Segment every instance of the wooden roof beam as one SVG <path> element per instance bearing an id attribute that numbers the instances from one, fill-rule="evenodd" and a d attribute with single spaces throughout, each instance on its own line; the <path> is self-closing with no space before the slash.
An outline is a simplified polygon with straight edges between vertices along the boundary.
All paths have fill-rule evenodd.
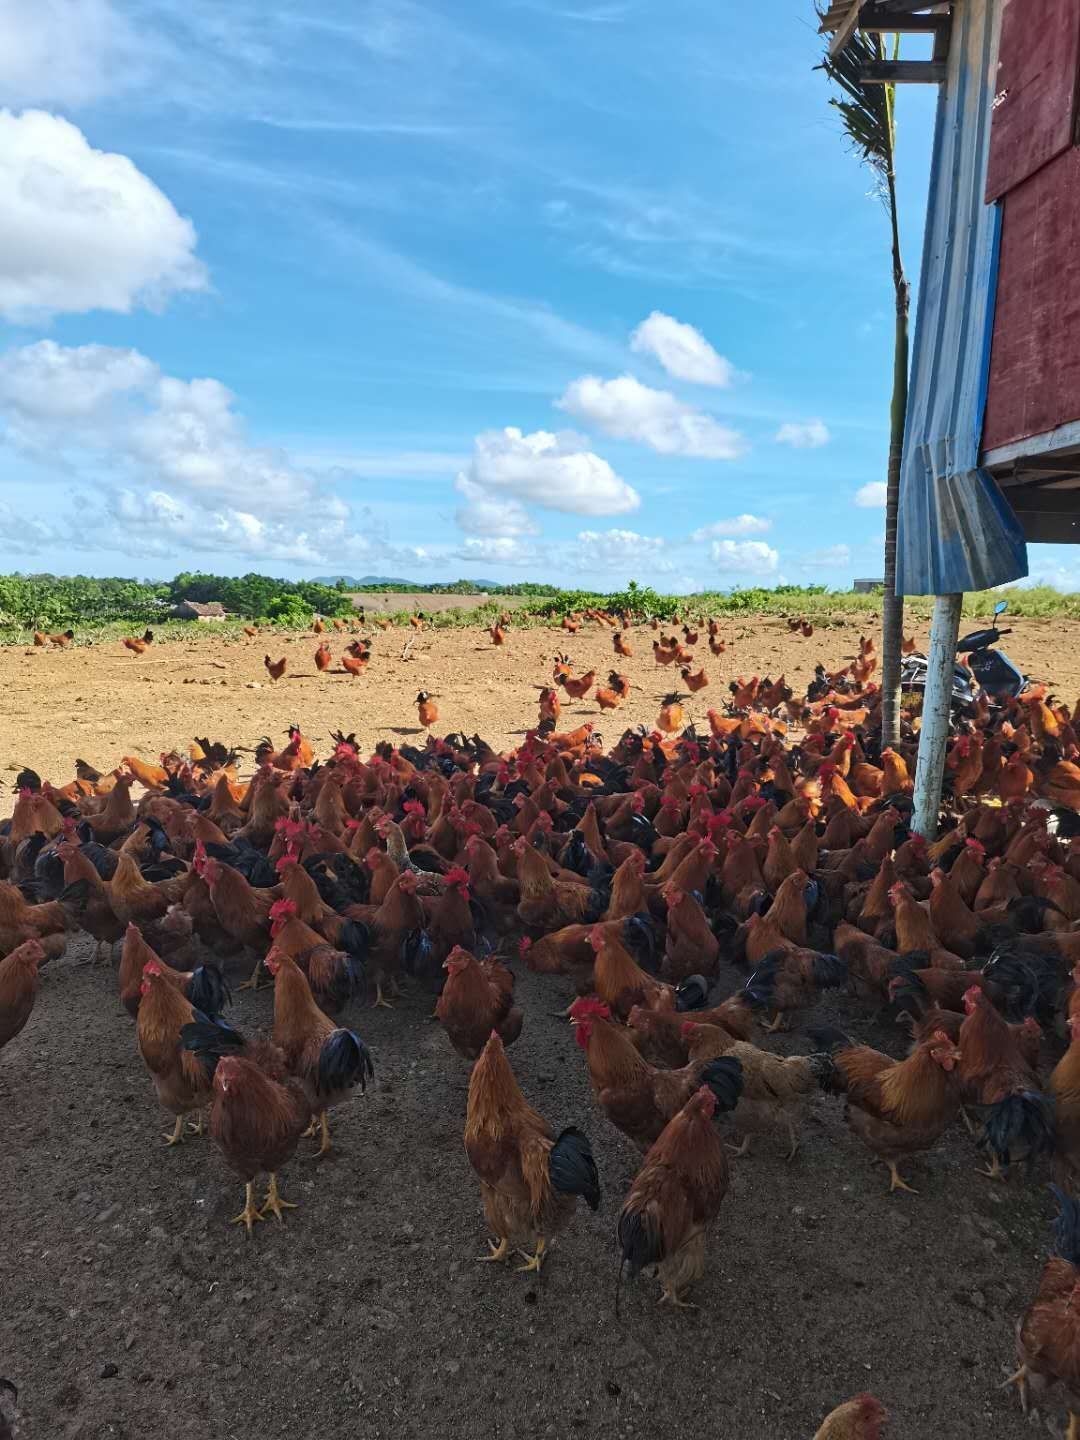
<path id="1" fill-rule="evenodd" d="M 947 75 L 947 63 L 943 60 L 924 61 L 878 61 L 867 64 L 860 72 L 863 82 L 869 84 L 899 84 L 908 83 L 939 84 L 945 82 Z"/>

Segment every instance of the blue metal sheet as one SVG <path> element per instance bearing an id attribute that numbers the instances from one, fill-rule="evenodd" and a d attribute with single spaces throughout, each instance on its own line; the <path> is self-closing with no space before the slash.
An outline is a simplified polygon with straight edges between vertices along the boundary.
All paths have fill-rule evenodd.
<path id="1" fill-rule="evenodd" d="M 1026 546 L 1020 524 L 992 478 L 978 464 L 992 334 L 1001 210 L 983 201 L 990 132 L 1001 0 L 963 0 L 955 7 L 948 77 L 939 97 L 911 375 L 898 522 L 897 589 L 900 594 L 945 594 L 987 588 L 1028 574 Z"/>

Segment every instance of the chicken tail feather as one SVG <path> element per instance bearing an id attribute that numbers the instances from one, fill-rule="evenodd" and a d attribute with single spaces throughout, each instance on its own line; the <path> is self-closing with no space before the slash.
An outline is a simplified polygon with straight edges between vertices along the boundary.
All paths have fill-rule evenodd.
<path id="1" fill-rule="evenodd" d="M 554 1189 L 565 1195 L 580 1195 L 594 1212 L 599 1208 L 601 1194 L 598 1172 L 587 1136 L 575 1127 L 568 1127 L 559 1135 L 548 1157 L 549 1178 Z"/>
<path id="2" fill-rule="evenodd" d="M 1054 1105 L 1052 1097 L 1032 1091 L 1010 1094 L 991 1106 L 982 1131 L 977 1142 L 980 1148 L 989 1148 L 1001 1165 L 1008 1166 L 1013 1149 L 1018 1148 L 1027 1155 L 1028 1170 L 1041 1155 L 1053 1153 L 1055 1146 Z"/>
<path id="3" fill-rule="evenodd" d="M 211 963 L 200 966 L 193 971 L 188 990 L 188 999 L 194 1009 L 212 1017 L 218 1016 L 225 1007 L 231 1003 L 231 992 L 222 972 L 217 965 Z"/>
<path id="4" fill-rule="evenodd" d="M 735 1057 L 725 1056 L 710 1061 L 705 1067 L 701 1074 L 702 1083 L 706 1084 L 716 1099 L 718 1108 L 722 1111 L 729 1111 L 734 1109 L 738 1103 L 743 1087 L 743 1074 L 741 1062 Z"/>
<path id="5" fill-rule="evenodd" d="M 374 1067 L 370 1053 L 364 1043 L 353 1032 L 339 1028 L 331 1034 L 321 1048 L 315 1086 L 317 1093 L 322 1094 L 345 1089 L 358 1085 L 363 1092 L 366 1088 L 367 1080 L 374 1077 Z"/>

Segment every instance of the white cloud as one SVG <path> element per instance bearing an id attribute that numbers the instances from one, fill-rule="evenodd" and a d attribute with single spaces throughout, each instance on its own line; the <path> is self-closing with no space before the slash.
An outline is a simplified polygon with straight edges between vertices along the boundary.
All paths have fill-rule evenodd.
<path id="1" fill-rule="evenodd" d="M 781 425 L 774 438 L 776 443 L 785 444 L 797 449 L 805 449 L 820 448 L 830 441 L 830 433 L 825 424 L 818 418 L 805 423 L 788 422 Z"/>
<path id="2" fill-rule="evenodd" d="M 779 552 L 762 541 L 737 541 L 726 539 L 713 542 L 710 549 L 711 557 L 715 565 L 724 573 L 771 574 L 777 570 L 779 562 Z"/>
<path id="3" fill-rule="evenodd" d="M 347 561 L 394 559 L 405 563 L 423 557 L 414 547 L 396 551 L 357 528 L 348 505 L 318 477 L 296 465 L 286 453 L 250 443 L 232 393 L 214 379 L 182 380 L 162 375 L 156 364 L 137 352 L 101 346 L 69 348 L 43 341 L 0 355 L 0 441 L 29 455 L 39 465 L 51 465 L 87 481 L 93 487 L 55 515 L 22 526 L 23 545 L 123 549 L 129 560 L 140 555 L 225 554 L 234 562 L 245 560 L 340 566 Z"/>
<path id="4" fill-rule="evenodd" d="M 571 432 L 550 433 L 541 430 L 527 435 L 513 426 L 485 432 L 475 438 L 473 455 L 466 469 L 459 474 L 455 487 L 473 503 L 479 497 L 489 500 L 526 502 L 549 509 L 584 515 L 614 515 L 637 509 L 641 497 L 601 457 L 587 449 L 587 440 Z"/>
<path id="5" fill-rule="evenodd" d="M 61 117 L 31 110 L 19 115 L 0 109 L 0 315 L 16 323 L 57 313 L 82 313 L 96 309 L 128 313 L 139 303 L 158 309 L 173 293 L 205 289 L 207 282 L 205 267 L 195 256 L 196 232 L 191 222 L 177 213 L 168 197 L 125 156 L 93 149 L 77 127 Z"/>
<path id="6" fill-rule="evenodd" d="M 573 549 L 575 563 L 591 569 L 624 569 L 635 566 L 642 566 L 654 571 L 666 572 L 673 569 L 672 563 L 663 556 L 667 543 L 662 537 L 645 536 L 626 529 L 612 529 L 602 532 L 587 530 L 578 533 Z"/>
<path id="7" fill-rule="evenodd" d="M 468 534 L 495 537 L 511 537 L 538 533 L 538 527 L 520 502 L 512 498 L 504 500 L 490 496 L 479 486 L 461 476 L 456 487 L 469 503 L 456 510 L 455 520 L 459 528 Z"/>
<path id="8" fill-rule="evenodd" d="M 471 563 L 484 563 L 508 565 L 535 565 L 539 560 L 534 548 L 522 544 L 518 539 L 507 537 L 490 537 L 481 539 L 469 538 L 453 553 L 453 557 Z"/>
<path id="9" fill-rule="evenodd" d="M 715 522 L 694 531 L 690 538 L 695 543 L 722 537 L 754 535 L 768 532 L 772 527 L 772 520 L 745 513 L 732 518 Z"/>
<path id="10" fill-rule="evenodd" d="M 887 486 L 885 482 L 867 482 L 855 494 L 854 501 L 855 505 L 861 508 L 885 508 L 887 497 Z"/>
<path id="11" fill-rule="evenodd" d="M 612 436 L 644 444 L 661 454 L 728 460 L 738 458 L 747 449 L 744 439 L 740 434 L 678 400 L 672 393 L 649 388 L 629 375 L 606 381 L 589 374 L 571 383 L 558 403 L 559 407 L 596 426 Z"/>
<path id="12" fill-rule="evenodd" d="M 100 98 L 109 88 L 106 80 L 123 80 L 131 58 L 127 26 L 107 0 L 0 0 L 0 96 L 10 105 L 44 104 L 81 105 Z"/>
<path id="13" fill-rule="evenodd" d="M 652 354 L 671 376 L 688 382 L 719 387 L 728 387 L 734 382 L 735 370 L 731 362 L 717 353 L 698 329 L 655 310 L 634 331 L 631 337 L 631 349 L 636 352 Z"/>
<path id="14" fill-rule="evenodd" d="M 799 563 L 805 568 L 831 568 L 847 566 L 851 561 L 851 551 L 849 546 L 843 542 L 802 555 Z"/>

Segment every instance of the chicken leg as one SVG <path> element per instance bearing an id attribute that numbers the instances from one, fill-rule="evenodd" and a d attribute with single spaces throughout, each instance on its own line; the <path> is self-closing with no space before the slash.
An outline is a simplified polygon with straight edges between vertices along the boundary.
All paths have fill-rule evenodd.
<path id="1" fill-rule="evenodd" d="M 1028 1415 L 1028 1373 L 1026 1364 L 1023 1365 L 1005 1380 L 999 1388 L 1003 1389 L 1015 1384 L 1019 1392 L 1023 1414 Z"/>
<path id="2" fill-rule="evenodd" d="M 979 1168 L 977 1172 L 987 1178 L 998 1180 L 1003 1182 L 1007 1182 L 1007 1174 L 1001 1165 L 999 1157 L 995 1154 L 992 1158 L 991 1166 L 984 1168 Z"/>
<path id="3" fill-rule="evenodd" d="M 317 1158 L 328 1154 L 332 1148 L 328 1119 L 328 1113 L 324 1108 L 321 1112 L 319 1119 L 319 1126 L 321 1133 L 320 1146 L 315 1153 Z"/>
<path id="4" fill-rule="evenodd" d="M 897 1189 L 913 1194 L 919 1194 L 918 1191 L 906 1183 L 900 1175 L 895 1161 L 883 1161 L 889 1169 L 890 1173 L 890 1194 Z"/>
<path id="5" fill-rule="evenodd" d="M 299 1208 L 296 1203 L 284 1201 L 280 1196 L 278 1190 L 276 1173 L 271 1172 L 269 1176 L 269 1184 L 266 1197 L 258 1218 L 265 1219 L 267 1210 L 273 1213 L 280 1223 L 284 1221 L 283 1210 Z"/>
<path id="6" fill-rule="evenodd" d="M 177 1115 L 175 1121 L 174 1129 L 171 1133 L 163 1135 L 166 1145 L 170 1147 L 184 1143 L 184 1121 L 183 1116 Z"/>
<path id="7" fill-rule="evenodd" d="M 764 1026 L 765 1033 L 770 1034 L 784 1032 L 790 1028 L 790 1020 L 778 1010 L 772 1020 Z"/>
<path id="8" fill-rule="evenodd" d="M 376 991 L 377 989 L 376 998 L 373 1004 L 372 1008 L 382 1008 L 393 1009 L 394 1007 L 391 1003 L 384 998 L 381 982 L 377 982 Z"/>
<path id="9" fill-rule="evenodd" d="M 734 1158 L 743 1158 L 751 1153 L 752 1135 L 747 1133 L 739 1146 L 727 1146 L 729 1154 Z"/>
<path id="10" fill-rule="evenodd" d="M 509 1241 L 504 1237 L 499 1237 L 498 1242 L 489 1241 L 489 1254 L 477 1258 L 479 1263 L 504 1262 L 508 1260 L 510 1253 Z"/>
<path id="11" fill-rule="evenodd" d="M 1069 1425 L 1066 1434 L 1065 1440 L 1080 1440 L 1080 1415 L 1070 1409 L 1069 1414 Z"/>
<path id="12" fill-rule="evenodd" d="M 264 1219 L 254 1200 L 254 1182 L 248 1181 L 245 1188 L 245 1207 L 239 1214 L 231 1219 L 230 1223 L 235 1224 L 244 1223 L 250 1237 L 253 1231 L 254 1224 Z"/>
<path id="13" fill-rule="evenodd" d="M 699 1308 L 696 1304 L 680 1299 L 674 1290 L 663 1290 L 657 1303 L 661 1304 L 668 1303 L 677 1308 L 683 1309 L 694 1310 Z"/>
<path id="14" fill-rule="evenodd" d="M 534 1272 L 540 1273 L 547 1248 L 544 1238 L 540 1237 L 537 1242 L 535 1254 L 531 1255 L 523 1251 L 518 1252 L 527 1261 L 524 1265 L 517 1267 L 519 1273 Z"/>
<path id="15" fill-rule="evenodd" d="M 263 961 L 262 957 L 258 957 L 252 972 L 248 979 L 237 986 L 237 990 L 257 989 L 258 987 L 261 969 Z"/>

